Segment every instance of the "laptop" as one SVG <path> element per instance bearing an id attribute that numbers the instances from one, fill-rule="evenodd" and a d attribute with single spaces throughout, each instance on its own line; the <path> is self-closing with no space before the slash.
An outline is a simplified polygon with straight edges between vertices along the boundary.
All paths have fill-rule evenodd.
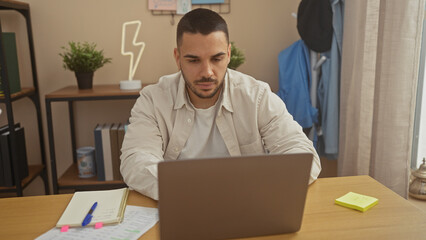
<path id="1" fill-rule="evenodd" d="M 160 234 L 161 240 L 176 239 L 222 239 L 270 235 L 297 232 L 301 227 L 312 161 L 312 154 L 290 154 L 288 155 L 267 155 L 201 159 L 165 161 L 158 163 Z"/>

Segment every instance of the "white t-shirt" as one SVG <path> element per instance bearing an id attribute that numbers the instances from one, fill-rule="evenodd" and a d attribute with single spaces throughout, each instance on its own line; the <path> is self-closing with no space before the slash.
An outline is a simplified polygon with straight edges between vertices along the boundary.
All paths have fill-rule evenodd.
<path id="1" fill-rule="evenodd" d="M 215 122 L 217 111 L 217 107 L 220 106 L 218 103 L 220 99 L 211 107 L 207 109 L 199 109 L 192 106 L 195 111 L 194 125 L 187 141 L 178 158 L 179 159 L 204 158 L 223 157 L 230 156 L 224 141 L 221 135 Z"/>

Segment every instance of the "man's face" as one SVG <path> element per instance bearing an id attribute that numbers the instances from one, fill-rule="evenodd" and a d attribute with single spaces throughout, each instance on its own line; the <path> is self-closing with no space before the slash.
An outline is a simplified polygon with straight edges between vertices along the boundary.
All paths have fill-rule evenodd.
<path id="1" fill-rule="evenodd" d="M 230 45 L 228 43 L 224 32 L 217 31 L 206 35 L 198 34 L 184 33 L 179 48 L 174 50 L 174 54 L 176 62 L 185 80 L 188 93 L 192 103 L 195 107 L 204 108 L 214 105 L 221 91 L 228 64 L 230 60 Z"/>

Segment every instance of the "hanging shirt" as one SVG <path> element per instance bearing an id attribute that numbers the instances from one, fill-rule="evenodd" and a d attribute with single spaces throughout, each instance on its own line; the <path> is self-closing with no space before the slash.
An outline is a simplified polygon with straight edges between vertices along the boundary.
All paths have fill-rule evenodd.
<path id="1" fill-rule="evenodd" d="M 324 56 L 328 59 L 321 65 L 321 78 L 318 87 L 318 97 L 321 108 L 321 123 L 323 135 L 319 140 L 322 147 L 320 149 L 320 153 L 325 155 L 331 159 L 336 159 L 338 154 L 339 144 L 339 106 L 341 61 L 343 30 L 344 0 L 330 0 L 333 13 L 333 34 L 331 50 L 320 55 Z"/>
<path id="2" fill-rule="evenodd" d="M 281 52 L 278 57 L 279 67 L 279 87 L 278 96 L 284 101 L 289 112 L 300 125 L 304 128 L 308 128 L 313 126 L 313 123 L 316 123 L 318 119 L 318 110 L 312 106 L 310 98 L 311 73 L 310 66 L 310 57 L 308 49 L 302 40 L 299 40 Z"/>

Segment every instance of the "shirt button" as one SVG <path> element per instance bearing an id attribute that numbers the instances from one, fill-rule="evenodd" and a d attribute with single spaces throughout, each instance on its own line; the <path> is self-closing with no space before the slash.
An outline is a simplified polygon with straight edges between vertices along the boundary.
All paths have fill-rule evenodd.
<path id="1" fill-rule="evenodd" d="M 188 124 L 191 124 L 192 122 L 192 120 L 188 118 L 187 121 Z"/>
<path id="2" fill-rule="evenodd" d="M 179 150 L 178 146 L 177 148 L 176 146 L 174 149 L 175 152 L 178 152 Z"/>

